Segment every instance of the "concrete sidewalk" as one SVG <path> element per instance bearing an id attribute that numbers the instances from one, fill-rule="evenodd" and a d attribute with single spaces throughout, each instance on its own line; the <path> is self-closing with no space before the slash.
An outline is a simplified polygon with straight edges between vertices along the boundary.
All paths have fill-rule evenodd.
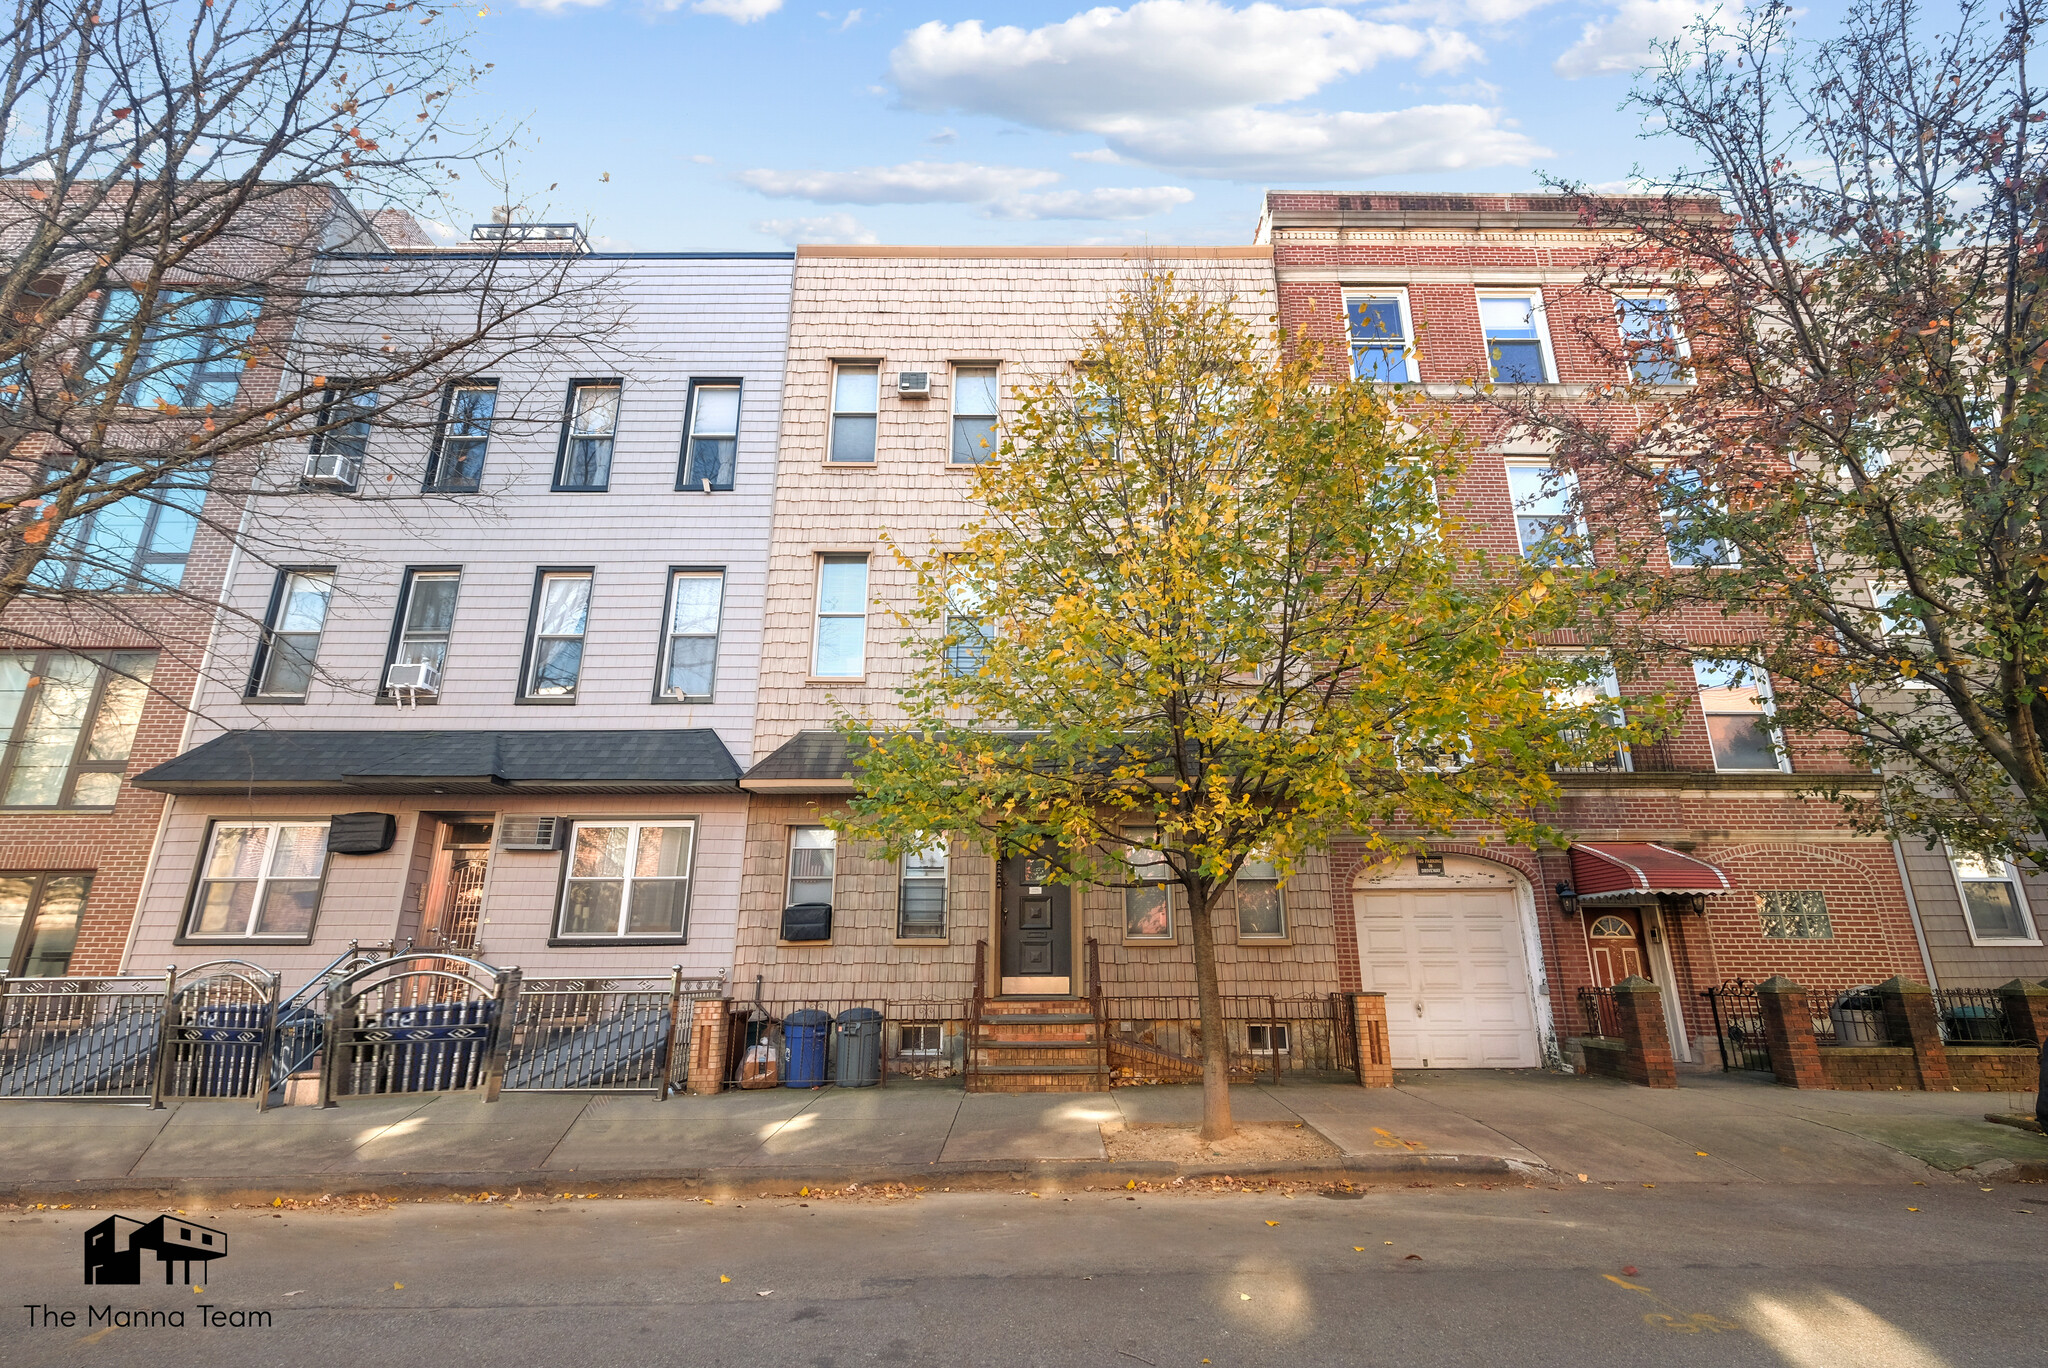
<path id="1" fill-rule="evenodd" d="M 0 1103 L 0 1198 L 46 1200 L 37 1194 L 138 1189 L 344 1191 L 371 1184 L 533 1186 L 641 1179 L 724 1184 L 814 1174 L 829 1182 L 1017 1174 L 1023 1165 L 1116 1177 L 1205 1171 L 1199 1166 L 1107 1163 L 1102 1125 L 1193 1125 L 1201 1099 L 1197 1087 L 1126 1088 L 1096 1095 L 968 1095 L 956 1086 L 904 1082 L 881 1089 L 735 1092 L 702 1099 L 509 1094 L 491 1105 L 465 1094 L 357 1099 L 331 1109 L 293 1107 L 260 1114 L 249 1104 L 190 1100 L 160 1110 L 88 1103 Z M 1647 1090 L 1597 1078 L 1528 1072 L 1441 1071 L 1404 1075 L 1392 1090 L 1321 1084 L 1245 1085 L 1232 1089 L 1237 1120 L 1310 1126 L 1343 1153 L 1321 1171 L 1359 1176 L 1414 1174 L 1554 1176 L 1568 1182 L 1768 1184 L 1929 1180 L 1943 1175 L 2048 1177 L 2048 1139 L 1984 1121 L 1985 1112 L 2032 1111 L 2032 1094 L 1803 1092 L 1719 1075 L 1687 1075 L 1678 1091 Z"/>

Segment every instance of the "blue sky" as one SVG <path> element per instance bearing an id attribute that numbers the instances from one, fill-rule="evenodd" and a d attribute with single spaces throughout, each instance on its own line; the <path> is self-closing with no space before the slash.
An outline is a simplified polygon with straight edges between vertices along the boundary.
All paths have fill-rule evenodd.
<path id="1" fill-rule="evenodd" d="M 525 127 L 515 180 L 556 218 L 584 220 L 604 246 L 643 250 L 773 249 L 799 241 L 998 244 L 1249 241 L 1262 187 L 1510 190 L 1532 186 L 1538 169 L 1605 184 L 1675 153 L 1638 139 L 1635 121 L 1616 110 L 1651 35 L 1677 31 L 1701 0 L 1388 0 L 1384 3 L 1282 5 L 1241 0 L 1141 0 L 1117 9 L 1017 0 L 911 10 L 873 0 L 855 9 L 820 9 L 814 0 L 497 0 L 470 12 L 476 59 L 496 64 L 462 113 Z M 489 203 L 462 206 L 480 219 Z"/>

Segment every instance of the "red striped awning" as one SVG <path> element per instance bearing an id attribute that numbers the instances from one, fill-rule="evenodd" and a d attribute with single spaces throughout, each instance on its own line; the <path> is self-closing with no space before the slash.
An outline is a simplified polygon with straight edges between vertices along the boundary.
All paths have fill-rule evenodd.
<path id="1" fill-rule="evenodd" d="M 1659 893 L 1689 893 L 1718 894 L 1732 892 L 1735 886 L 1721 870 L 1705 862 L 1655 843 L 1579 843 L 1569 849 L 1575 891 L 1581 899 L 1613 899 Z"/>

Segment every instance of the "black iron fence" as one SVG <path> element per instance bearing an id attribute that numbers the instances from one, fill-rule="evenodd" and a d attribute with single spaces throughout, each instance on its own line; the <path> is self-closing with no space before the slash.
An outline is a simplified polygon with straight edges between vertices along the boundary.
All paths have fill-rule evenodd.
<path id="1" fill-rule="evenodd" d="M 2031 1033 L 2016 1030 L 2007 1013 L 2004 1000 L 1998 990 L 1985 988 L 1944 988 L 1934 992 L 1936 1011 L 1942 1037 L 1946 1044 L 2014 1045 L 2029 1042 Z"/>
<path id="2" fill-rule="evenodd" d="M 509 1091 L 597 1091 L 667 1095 L 685 1083 L 694 1002 L 723 996 L 723 979 L 685 979 L 678 967 L 668 978 L 525 980 L 518 986 L 503 1088 Z"/>
<path id="3" fill-rule="evenodd" d="M 1801 985 L 1805 988 L 1808 1011 L 1816 1044 L 1823 1046 L 1889 1046 L 1899 1043 L 1894 1041 L 1881 994 L 1871 985 L 1843 987 Z"/>
<path id="4" fill-rule="evenodd" d="M 1703 995 L 1708 1001 L 1719 1046 L 1724 1071 L 1771 1071 L 1771 1066 L 1757 991 L 1754 984 L 1739 978 L 1704 990 Z"/>
<path id="5" fill-rule="evenodd" d="M 1578 1004 L 1585 1033 L 1596 1037 L 1620 1038 L 1623 1032 L 1618 1004 L 1612 987 L 1582 987 L 1578 992 Z"/>
<path id="6" fill-rule="evenodd" d="M 892 1077 L 940 1078 L 961 1075 L 966 1068 L 970 1004 L 962 1001 L 851 998 L 766 1001 L 733 1005 L 725 1082 L 743 1089 L 882 1086 Z"/>
<path id="7" fill-rule="evenodd" d="M 1347 999 L 1339 993 L 1318 997 L 1290 998 L 1234 994 L 1224 997 L 1224 1026 L 1233 1078 L 1280 1081 L 1289 1076 L 1304 1078 L 1355 1075 L 1357 1067 L 1356 1039 Z M 1203 1055 L 1199 1000 L 1192 996 L 1106 996 L 1101 999 L 1112 1082 L 1191 1081 L 1202 1075 Z"/>

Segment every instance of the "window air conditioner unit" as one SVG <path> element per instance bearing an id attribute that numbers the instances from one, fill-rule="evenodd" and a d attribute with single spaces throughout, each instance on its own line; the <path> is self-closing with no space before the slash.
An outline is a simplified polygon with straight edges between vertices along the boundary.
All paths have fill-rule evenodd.
<path id="1" fill-rule="evenodd" d="M 553 851 L 559 848 L 565 819 L 554 816 L 509 815 L 500 819 L 501 848 L 505 850 Z"/>
<path id="2" fill-rule="evenodd" d="M 392 691 L 437 696 L 440 679 L 439 669 L 430 662 L 394 663 L 387 672 L 386 689 Z"/>
<path id="3" fill-rule="evenodd" d="M 316 451 L 308 454 L 303 475 L 305 482 L 319 486 L 352 490 L 356 487 L 360 470 L 360 459 L 347 451 Z"/>
<path id="4" fill-rule="evenodd" d="M 899 395 L 907 397 L 927 397 L 931 394 L 930 373 L 905 371 L 898 374 L 898 387 Z"/>

